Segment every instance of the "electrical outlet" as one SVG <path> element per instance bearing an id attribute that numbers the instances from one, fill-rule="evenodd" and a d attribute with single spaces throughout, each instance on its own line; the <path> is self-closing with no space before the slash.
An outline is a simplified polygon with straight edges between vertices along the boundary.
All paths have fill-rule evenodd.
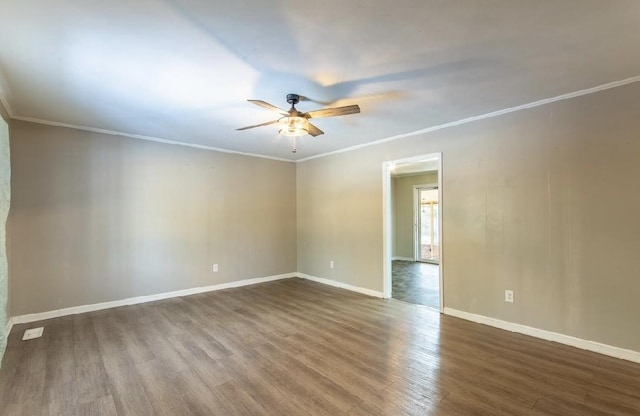
<path id="1" fill-rule="evenodd" d="M 213 264 L 212 271 L 214 272 L 218 272 L 218 264 Z"/>
<path id="2" fill-rule="evenodd" d="M 26 329 L 22 338 L 23 341 L 41 337 L 43 333 L 44 327 L 37 327 L 39 328 Z"/>
<path id="3" fill-rule="evenodd" d="M 505 302 L 512 303 L 514 302 L 514 292 L 511 290 L 505 290 Z"/>
<path id="4" fill-rule="evenodd" d="M 334 267 L 334 261 L 330 261 L 330 268 L 333 269 Z"/>

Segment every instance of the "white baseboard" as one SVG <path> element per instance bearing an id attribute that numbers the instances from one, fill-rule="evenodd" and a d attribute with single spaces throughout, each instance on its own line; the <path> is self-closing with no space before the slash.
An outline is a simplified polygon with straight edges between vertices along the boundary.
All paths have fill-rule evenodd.
<path id="1" fill-rule="evenodd" d="M 160 300 L 214 291 L 251 285 L 289 278 L 298 277 L 297 272 L 278 275 L 248 279 L 204 287 L 199 287 L 145 296 L 134 297 L 120 300 L 66 308 L 52 311 L 16 316 L 12 317 L 9 321 L 11 325 L 34 322 L 64 316 L 113 308 L 123 306 L 145 303 Z"/>
<path id="2" fill-rule="evenodd" d="M 150 302 L 160 300 L 208 292 L 251 285 L 289 278 L 298 277 L 331 286 L 374 297 L 383 298 L 384 293 L 332 280 L 300 273 L 288 273 L 279 275 L 248 279 L 210 286 L 193 288 L 152 295 L 129 298 L 121 300 L 78 306 L 40 313 L 16 316 L 9 318 L 7 324 L 7 335 L 11 332 L 14 325 L 39 321 L 64 316 Z M 640 352 L 621 348 L 540 329 L 445 307 L 444 314 L 506 330 L 556 342 L 605 355 L 630 361 L 640 363 Z"/>
<path id="3" fill-rule="evenodd" d="M 392 256 L 392 261 L 397 260 L 407 261 L 411 261 L 412 262 L 416 260 L 414 258 L 402 257 L 398 256 L 394 256 L 393 258 Z"/>
<path id="4" fill-rule="evenodd" d="M 333 280 L 309 275 L 302 273 L 297 273 L 298 277 L 316 282 L 335 287 L 351 291 L 370 296 L 380 298 L 384 298 L 383 292 L 376 291 L 369 289 L 356 286 Z"/>
<path id="5" fill-rule="evenodd" d="M 640 363 L 640 352 L 621 348 L 570 336 L 510 322 L 445 307 L 444 314 L 475 322 L 510 331 L 574 347 L 633 362 Z"/>

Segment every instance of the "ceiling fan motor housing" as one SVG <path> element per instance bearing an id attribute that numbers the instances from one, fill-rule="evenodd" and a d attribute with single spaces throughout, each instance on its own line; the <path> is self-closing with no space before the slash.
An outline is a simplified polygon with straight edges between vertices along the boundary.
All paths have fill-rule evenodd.
<path id="1" fill-rule="evenodd" d="M 298 94 L 287 94 L 286 98 L 287 102 L 293 106 L 294 105 L 299 103 L 300 97 Z"/>

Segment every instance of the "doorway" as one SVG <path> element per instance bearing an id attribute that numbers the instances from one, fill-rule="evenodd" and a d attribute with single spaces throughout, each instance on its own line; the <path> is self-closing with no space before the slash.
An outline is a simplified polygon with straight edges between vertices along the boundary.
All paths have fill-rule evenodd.
<path id="1" fill-rule="evenodd" d="M 435 264 L 439 264 L 439 248 L 440 244 L 439 229 L 439 194 L 437 186 L 414 186 L 414 256 L 417 261 Z"/>
<path id="2" fill-rule="evenodd" d="M 442 163 L 441 154 L 437 153 L 383 163 L 383 221 L 384 255 L 383 291 L 384 297 L 424 305 L 441 312 L 444 308 L 443 299 L 443 278 L 442 265 L 443 261 L 442 238 Z"/>

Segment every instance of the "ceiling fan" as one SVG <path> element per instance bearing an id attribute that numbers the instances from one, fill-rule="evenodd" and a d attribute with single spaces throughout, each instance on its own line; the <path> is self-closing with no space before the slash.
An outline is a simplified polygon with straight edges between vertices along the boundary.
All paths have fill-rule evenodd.
<path id="1" fill-rule="evenodd" d="M 290 109 L 286 111 L 264 101 L 249 99 L 248 101 L 259 106 L 280 114 L 282 117 L 276 120 L 236 129 L 237 130 L 245 130 L 257 127 L 266 126 L 274 124 L 280 124 L 279 134 L 295 138 L 308 134 L 314 137 L 325 133 L 314 125 L 309 122 L 309 119 L 313 118 L 332 117 L 360 113 L 360 109 L 358 105 L 351 105 L 333 108 L 324 108 L 307 112 L 300 112 L 294 107 L 302 98 L 297 94 L 288 94 L 286 97 L 287 102 L 292 105 Z M 296 152 L 294 142 L 294 153 Z"/>

